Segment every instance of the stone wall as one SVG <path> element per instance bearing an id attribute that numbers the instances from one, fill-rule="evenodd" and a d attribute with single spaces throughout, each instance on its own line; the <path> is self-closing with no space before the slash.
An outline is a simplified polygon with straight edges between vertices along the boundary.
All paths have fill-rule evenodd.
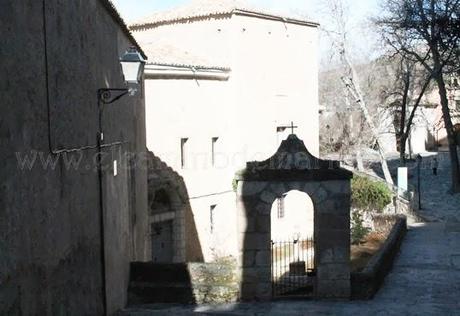
<path id="1" fill-rule="evenodd" d="M 192 282 L 193 293 L 197 304 L 222 304 L 236 302 L 239 297 L 239 282 L 236 263 L 232 259 L 213 263 L 190 263 L 188 266 Z"/>
<path id="2" fill-rule="evenodd" d="M 105 108 L 102 122 L 106 144 L 119 142 L 119 145 L 103 147 L 103 193 L 99 188 L 99 180 L 96 168 L 98 117 L 97 89 L 109 87 L 124 88 L 125 84 L 119 61 L 120 57 L 133 43 L 109 10 L 105 0 L 70 1 L 5 0 L 1 2 L 0 19 L 0 72 L 2 76 L 0 88 L 2 92 L 0 134 L 1 149 L 0 186 L 0 315 L 101 315 L 103 310 L 101 235 L 100 229 L 101 195 L 104 209 L 108 314 L 125 305 L 130 260 L 145 260 L 144 236 L 146 232 L 147 210 L 146 173 L 137 154 L 145 150 L 145 113 L 142 85 L 135 97 L 125 97 Z M 28 156 L 30 164 L 20 165 Z M 115 174 L 113 166 L 116 159 L 118 168 Z"/>
<path id="3" fill-rule="evenodd" d="M 391 227 L 387 239 L 378 252 L 373 256 L 364 269 L 360 272 L 355 272 L 351 274 L 352 294 L 352 299 L 371 299 L 377 292 L 383 282 L 385 277 L 392 268 L 393 262 L 399 251 L 402 242 L 407 230 L 407 219 L 403 216 L 395 216 L 391 217 L 382 215 L 376 224 L 379 229 L 385 230 Z"/>
<path id="4" fill-rule="evenodd" d="M 129 289 L 129 301 L 130 305 L 136 305 L 160 303 L 207 304 L 220 304 L 234 302 L 238 301 L 239 288 L 238 286 L 239 282 L 236 261 L 230 258 L 220 259 L 213 263 L 193 263 L 157 264 L 150 262 L 133 262 L 131 265 L 131 277 Z"/>

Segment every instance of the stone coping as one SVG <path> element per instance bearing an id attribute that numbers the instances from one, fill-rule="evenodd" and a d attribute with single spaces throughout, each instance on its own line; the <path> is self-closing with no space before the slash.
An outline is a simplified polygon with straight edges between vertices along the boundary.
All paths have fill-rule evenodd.
<path id="1" fill-rule="evenodd" d="M 291 134 L 287 139 L 282 142 L 276 153 L 265 161 L 248 162 L 245 169 L 237 173 L 235 179 L 239 181 L 300 181 L 305 181 L 312 182 L 317 181 L 340 180 L 350 180 L 353 176 L 352 172 L 340 167 L 340 162 L 332 160 L 326 160 L 320 159 L 311 154 L 306 147 L 303 141 L 298 138 L 295 134 Z"/>

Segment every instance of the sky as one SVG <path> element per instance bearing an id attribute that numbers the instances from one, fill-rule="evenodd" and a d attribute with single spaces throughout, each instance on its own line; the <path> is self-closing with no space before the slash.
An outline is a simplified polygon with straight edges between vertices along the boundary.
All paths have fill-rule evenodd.
<path id="1" fill-rule="evenodd" d="M 125 20 L 129 23 L 150 14 L 155 11 L 160 11 L 170 9 L 176 6 L 190 2 L 192 0 L 112 0 L 122 15 Z M 258 7 L 280 11 L 291 12 L 303 12 L 311 18 L 315 19 L 320 17 L 322 13 L 321 7 L 325 0 L 247 0 L 249 3 Z M 378 9 L 377 0 L 347 0 L 350 7 L 350 12 L 353 19 L 361 19 L 370 13 L 375 13 Z"/>
<path id="2" fill-rule="evenodd" d="M 379 2 L 383 0 L 343 0 L 348 8 L 350 43 L 353 51 L 352 55 L 361 60 L 372 58 L 378 44 L 378 36 L 372 32 L 368 24 L 368 17 L 377 15 L 379 11 Z M 304 15 L 310 20 L 320 23 L 322 28 L 327 29 L 331 29 L 332 27 L 330 14 L 326 4 L 329 0 L 245 0 L 253 6 L 258 7 L 263 9 L 272 10 L 276 12 L 293 13 Z M 172 9 L 177 6 L 189 3 L 192 0 L 112 0 L 125 21 L 129 24 L 139 19 L 149 15 L 157 11 Z M 321 31 L 320 38 L 320 50 L 322 58 L 321 62 L 327 65 L 331 49 L 331 44 L 326 34 Z"/>

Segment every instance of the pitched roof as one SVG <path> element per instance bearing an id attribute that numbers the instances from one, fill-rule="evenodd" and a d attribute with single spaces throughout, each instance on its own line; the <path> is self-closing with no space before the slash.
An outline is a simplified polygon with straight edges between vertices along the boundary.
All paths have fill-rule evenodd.
<path id="1" fill-rule="evenodd" d="M 307 21 L 303 16 L 285 15 L 274 12 L 270 12 L 252 7 L 245 2 L 240 0 L 192 0 L 189 4 L 183 5 L 167 11 L 157 12 L 139 20 L 130 25 L 130 30 L 138 30 L 148 28 L 152 28 L 160 25 L 177 23 L 183 21 L 205 19 L 216 16 L 222 16 L 236 14 L 242 14 L 275 20 L 281 20 L 288 23 L 293 23 L 314 26 L 318 26 L 318 23 Z"/>
<path id="2" fill-rule="evenodd" d="M 114 5 L 111 0 L 99 0 L 100 2 L 114 20 L 120 27 L 121 29 L 125 34 L 134 46 L 136 47 L 143 57 L 143 58 L 147 59 L 147 55 L 146 55 L 141 47 L 133 36 L 127 25 L 124 21 Z"/>
<path id="3" fill-rule="evenodd" d="M 198 67 L 202 68 L 225 69 L 229 69 L 229 62 L 225 60 L 225 56 L 210 56 L 204 57 L 191 52 L 183 48 L 180 48 L 164 40 L 159 40 L 159 41 L 144 43 L 143 48 L 149 59 L 149 63 L 153 64 L 177 66 Z"/>

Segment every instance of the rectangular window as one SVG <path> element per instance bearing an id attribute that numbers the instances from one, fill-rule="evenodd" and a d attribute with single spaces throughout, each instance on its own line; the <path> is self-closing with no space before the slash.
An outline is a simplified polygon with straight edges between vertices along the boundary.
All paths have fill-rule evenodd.
<path id="1" fill-rule="evenodd" d="M 456 100 L 455 102 L 456 106 L 456 110 L 459 111 L 460 111 L 460 100 Z"/>
<path id="2" fill-rule="evenodd" d="M 284 218 L 285 214 L 285 196 L 287 195 L 284 195 L 278 199 L 277 202 L 277 215 L 278 219 L 280 219 Z"/>
<path id="3" fill-rule="evenodd" d="M 188 140 L 188 138 L 181 138 L 181 145 L 180 143 L 181 149 L 180 147 L 181 155 L 181 167 L 184 168 L 186 167 L 186 144 Z"/>
<path id="4" fill-rule="evenodd" d="M 214 167 L 216 163 L 216 157 L 217 143 L 219 139 L 218 137 L 213 137 L 212 140 L 211 157 L 212 162 L 212 166 Z"/>
<path id="5" fill-rule="evenodd" d="M 215 212 L 217 205 L 211 205 L 210 208 L 210 229 L 211 235 L 214 231 L 215 227 Z"/>

